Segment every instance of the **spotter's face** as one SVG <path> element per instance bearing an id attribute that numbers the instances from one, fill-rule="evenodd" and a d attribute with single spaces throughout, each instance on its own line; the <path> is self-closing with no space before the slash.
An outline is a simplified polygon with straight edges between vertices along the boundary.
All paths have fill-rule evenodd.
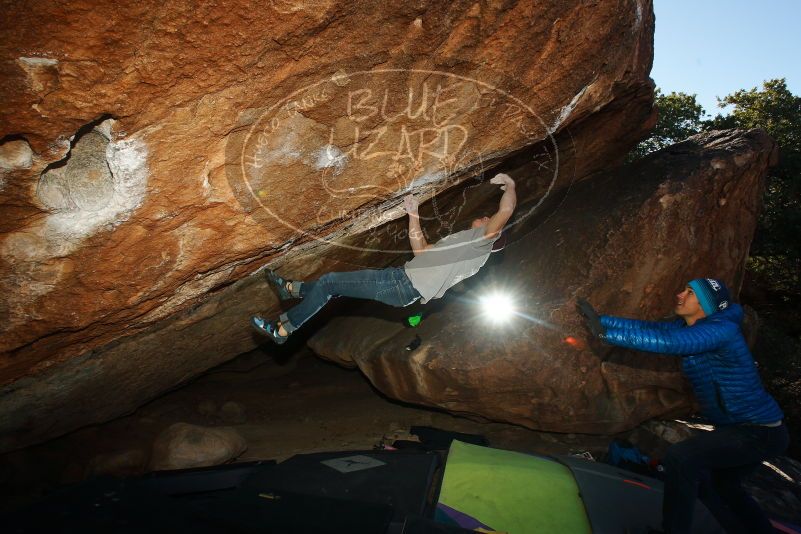
<path id="1" fill-rule="evenodd" d="M 705 315 L 696 295 L 694 291 L 687 285 L 683 291 L 676 295 L 676 300 L 675 312 L 677 316 L 684 317 L 703 316 Z"/>

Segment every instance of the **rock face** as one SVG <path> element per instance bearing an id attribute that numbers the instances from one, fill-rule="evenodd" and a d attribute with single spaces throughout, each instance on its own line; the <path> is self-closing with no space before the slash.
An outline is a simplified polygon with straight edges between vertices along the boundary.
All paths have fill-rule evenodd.
<path id="1" fill-rule="evenodd" d="M 147 464 L 147 456 L 144 451 L 137 449 L 129 449 L 110 453 L 100 454 L 92 459 L 86 469 L 85 473 L 85 477 L 106 475 L 118 477 L 134 476 L 139 475 L 143 472 Z"/>
<path id="2" fill-rule="evenodd" d="M 275 313 L 279 307 L 262 283 L 247 276 L 266 264 L 292 270 L 297 277 L 314 277 L 338 265 L 384 266 L 409 249 L 398 229 L 403 227 L 400 198 L 408 189 L 432 201 L 423 207 L 449 226 L 462 221 L 496 190 L 485 186 L 483 171 L 512 156 L 520 168 L 521 192 L 531 199 L 542 198 L 620 159 L 655 122 L 651 79 L 653 12 L 650 0 L 630 0 L 620 3 L 566 1 L 481 3 L 441 1 L 419 3 L 328 0 L 273 0 L 255 8 L 249 1 L 196 5 L 145 1 L 133 3 L 8 3 L 0 27 L 0 352 L 0 451 L 16 448 L 125 413 L 166 390 L 256 345 L 245 320 L 253 312 Z"/>
<path id="3" fill-rule="evenodd" d="M 632 166 L 574 185 L 537 224 L 517 229 L 501 258 L 488 265 L 458 293 L 442 299 L 414 331 L 400 324 L 409 309 L 389 311 L 372 304 L 352 316 L 335 318 L 309 341 L 310 348 L 324 357 L 360 368 L 379 390 L 393 398 L 523 425 L 535 429 L 565 432 L 612 433 L 630 429 L 648 418 L 686 413 L 692 409 L 692 400 L 674 357 L 647 355 L 585 341 L 587 333 L 575 308 L 576 296 L 584 296 L 603 313 L 654 320 L 671 315 L 675 295 L 689 279 L 701 276 L 718 276 L 738 293 L 761 202 L 762 183 L 775 149 L 774 142 L 761 130 L 709 132 L 661 151 Z M 510 324 L 495 326 L 480 315 L 479 297 L 497 289 L 514 295 L 520 313 Z M 423 342 L 411 353 L 404 349 L 416 334 Z"/>
<path id="4" fill-rule="evenodd" d="M 150 470 L 167 470 L 200 467 L 222 464 L 236 458 L 247 449 L 247 442 L 235 429 L 222 427 L 218 428 L 203 427 L 185 423 L 177 423 L 172 425 L 158 436 L 154 444 L 149 466 Z"/>

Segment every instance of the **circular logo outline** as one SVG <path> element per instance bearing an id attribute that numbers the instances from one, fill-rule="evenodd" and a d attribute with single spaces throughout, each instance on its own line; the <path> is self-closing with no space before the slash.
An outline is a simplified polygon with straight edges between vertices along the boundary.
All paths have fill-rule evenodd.
<path id="1" fill-rule="evenodd" d="M 369 248 L 337 242 L 327 236 L 319 236 L 309 231 L 295 226 L 285 221 L 269 207 L 263 203 L 260 197 L 252 188 L 244 168 L 245 148 L 253 135 L 260 130 L 258 126 L 264 122 L 265 118 L 278 111 L 295 97 L 323 84 L 343 79 L 350 80 L 358 76 L 372 76 L 393 73 L 411 73 L 427 75 L 438 75 L 472 83 L 502 95 L 518 105 L 538 121 L 546 135 L 537 142 L 549 141 L 553 148 L 554 164 L 553 176 L 543 196 L 521 216 L 515 217 L 513 222 L 507 224 L 502 230 L 506 231 L 530 217 L 549 196 L 559 176 L 560 163 L 558 145 L 551 129 L 531 107 L 512 94 L 495 86 L 471 77 L 440 70 L 389 68 L 387 69 L 363 70 L 347 72 L 340 69 L 318 81 L 295 90 L 264 110 L 248 127 L 237 162 L 238 171 L 251 199 L 272 218 L 302 237 L 309 236 L 313 241 L 360 252 L 378 252 L 395 254 L 408 253 L 409 249 L 383 249 Z M 475 151 L 480 159 L 474 164 L 462 168 L 471 169 L 477 166 L 483 169 L 483 158 L 481 153 Z M 375 228 L 397 220 L 397 217 L 390 217 L 368 228 Z M 229 172 L 227 172 L 229 185 L 236 191 Z M 483 170 L 478 173 L 459 173 L 478 175 L 483 174 Z M 293 242 L 299 238 L 294 237 L 288 242 Z M 397 194 L 387 200 L 398 198 Z M 436 201 L 436 195 L 429 200 Z M 451 246 L 440 247 L 444 250 Z M 239 199 L 238 195 L 234 194 L 235 198 Z M 365 217 L 361 215 L 356 219 Z"/>

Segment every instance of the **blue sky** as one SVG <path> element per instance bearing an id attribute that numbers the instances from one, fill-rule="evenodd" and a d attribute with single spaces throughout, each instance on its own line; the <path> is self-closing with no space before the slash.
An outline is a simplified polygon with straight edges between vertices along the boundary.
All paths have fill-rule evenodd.
<path id="1" fill-rule="evenodd" d="M 697 95 L 697 100 L 709 115 L 720 113 L 715 96 L 722 97 L 739 89 L 761 88 L 762 81 L 773 78 L 786 78 L 788 87 L 796 95 L 801 94 L 801 0 L 653 0 L 656 18 L 654 63 L 651 76 L 665 95 L 673 90 Z"/>

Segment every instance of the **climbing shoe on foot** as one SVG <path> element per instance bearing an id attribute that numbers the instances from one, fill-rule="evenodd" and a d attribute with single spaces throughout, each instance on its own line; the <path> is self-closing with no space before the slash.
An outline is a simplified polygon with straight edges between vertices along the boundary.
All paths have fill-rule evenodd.
<path id="1" fill-rule="evenodd" d="M 270 337 L 276 344 L 281 344 L 285 343 L 288 337 L 279 335 L 278 330 L 277 322 L 266 321 L 262 318 L 258 316 L 251 316 L 251 324 L 256 331 L 263 335 Z"/>
<path id="2" fill-rule="evenodd" d="M 291 291 L 288 289 L 288 285 L 291 281 L 286 280 L 270 269 L 265 269 L 265 277 L 269 283 L 275 287 L 280 300 L 289 300 L 295 298 L 299 298 L 299 294 L 297 291 Z M 293 284 L 293 290 L 295 289 L 295 284 Z"/>

